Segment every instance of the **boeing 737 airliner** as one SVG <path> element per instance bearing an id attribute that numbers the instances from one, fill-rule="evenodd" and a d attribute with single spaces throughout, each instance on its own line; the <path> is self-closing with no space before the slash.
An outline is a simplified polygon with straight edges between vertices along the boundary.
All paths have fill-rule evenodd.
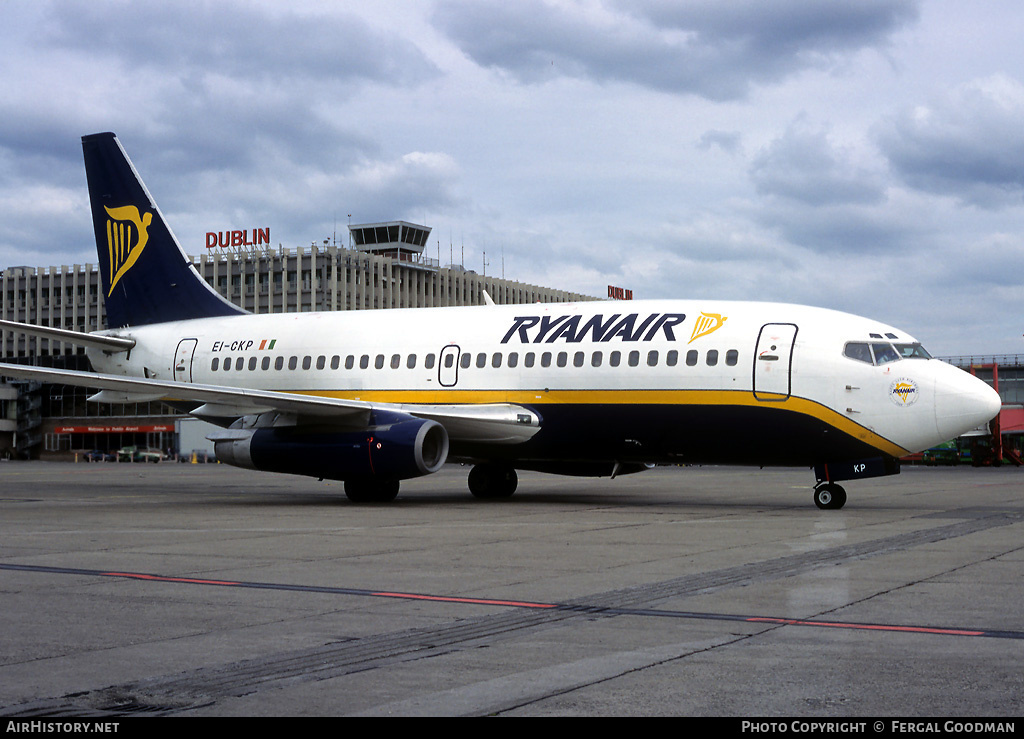
<path id="1" fill-rule="evenodd" d="M 821 508 L 842 508 L 847 495 L 837 481 L 897 473 L 899 457 L 931 447 L 987 422 L 1001 409 L 998 395 L 980 379 L 932 358 L 912 336 L 887 324 L 835 311 L 794 305 L 700 300 L 608 302 L 250 315 L 226 301 L 203 280 L 178 243 L 114 133 L 83 136 L 86 171 L 110 329 L 90 334 L 5 322 L 0 327 L 84 345 L 97 374 L 0 364 L 0 375 L 100 388 L 93 401 L 126 402 L 163 398 L 223 427 L 213 437 L 218 460 L 243 467 L 345 481 L 345 493 L 352 501 L 387 501 L 397 496 L 400 480 L 436 472 L 447 460 L 472 463 L 468 487 L 478 498 L 508 497 L 517 486 L 517 469 L 576 475 L 615 476 L 660 464 L 707 463 L 814 467 L 814 502 Z"/>

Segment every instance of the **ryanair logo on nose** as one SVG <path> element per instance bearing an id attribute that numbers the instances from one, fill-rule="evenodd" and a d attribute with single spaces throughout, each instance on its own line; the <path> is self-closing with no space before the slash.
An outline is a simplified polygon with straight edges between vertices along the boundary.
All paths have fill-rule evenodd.
<path id="1" fill-rule="evenodd" d="M 689 343 L 697 339 L 707 335 L 715 331 L 721 327 L 727 319 L 720 314 L 714 313 L 706 313 L 702 312 L 695 322 L 694 328 Z"/>
<path id="2" fill-rule="evenodd" d="M 135 263 L 141 254 L 148 240 L 148 229 L 152 222 L 153 216 L 151 212 L 141 214 L 136 206 L 131 205 L 115 208 L 104 207 L 108 217 L 106 224 L 109 258 L 110 286 L 108 296 L 112 295 L 114 287 Z"/>
<path id="3" fill-rule="evenodd" d="M 909 406 L 915 403 L 919 396 L 919 390 L 917 385 L 913 380 L 906 378 L 899 378 L 890 385 L 889 394 L 891 401 L 898 406 Z"/>

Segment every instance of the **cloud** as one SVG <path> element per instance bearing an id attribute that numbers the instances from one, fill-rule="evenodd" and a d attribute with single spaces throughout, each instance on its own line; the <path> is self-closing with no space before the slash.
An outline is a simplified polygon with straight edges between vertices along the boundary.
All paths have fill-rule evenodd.
<path id="1" fill-rule="evenodd" d="M 419 49 L 367 24 L 357 16 L 346 13 L 295 13 L 281 7 L 268 10 L 249 2 L 182 0 L 172 3 L 144 3 L 130 2 L 80 3 L 73 0 L 61 0 L 52 4 L 52 24 L 47 35 L 50 42 L 61 48 L 75 48 L 117 61 L 120 68 L 113 71 L 174 68 L 186 74 L 193 70 L 234 79 L 271 79 L 277 82 L 319 80 L 327 84 L 340 80 L 362 79 L 393 84 L 414 84 L 437 72 Z"/>
<path id="2" fill-rule="evenodd" d="M 499 0 L 445 0 L 439 3 L 433 21 L 477 64 L 502 70 L 523 82 L 532 83 L 564 76 L 607 82 L 625 82 L 671 93 L 689 93 L 713 100 L 744 98 L 752 86 L 777 82 L 803 69 L 820 66 L 852 51 L 885 45 L 892 33 L 917 19 L 917 4 L 912 0 L 867 0 L 855 3 L 836 3 L 829 0 L 783 0 L 767 3 L 758 0 L 667 2 L 661 0 L 573 2 L 554 0 L 520 0 L 510 3 Z"/>
<path id="3" fill-rule="evenodd" d="M 872 204 L 881 202 L 885 198 L 884 183 L 881 175 L 858 163 L 854 154 L 835 145 L 829 139 L 828 131 L 823 128 L 813 129 L 802 118 L 788 127 L 784 134 L 773 141 L 755 157 L 750 168 L 750 177 L 760 193 L 813 206 L 845 204 Z"/>
<path id="4" fill-rule="evenodd" d="M 893 170 L 906 184 L 926 192 L 952 196 L 964 203 L 990 209 L 998 209 L 1021 204 L 1024 185 L 1024 84 L 1004 74 L 971 81 L 952 90 L 931 105 L 906 108 L 877 128 L 875 137 L 881 150 L 888 158 Z"/>
<path id="5" fill-rule="evenodd" d="M 709 150 L 716 145 L 724 151 L 731 154 L 739 153 L 741 151 L 742 139 L 742 134 L 738 131 L 707 130 L 700 138 L 697 143 L 698 148 L 705 150 Z"/>
<path id="6" fill-rule="evenodd" d="M 188 249 L 202 251 L 200 236 L 208 229 L 270 223 L 288 246 L 301 244 L 328 228 L 338 210 L 372 212 L 391 218 L 450 202 L 457 173 L 450 165 L 417 162 L 417 154 L 376 190 L 358 179 L 363 169 L 402 160 L 391 142 L 380 142 L 345 110 L 357 96 L 367 95 L 394 105 L 440 72 L 415 43 L 343 10 L 233 2 L 132 3 L 119 1 L 85 4 L 56 0 L 25 8 L 12 23 L 21 29 L 16 35 L 7 27 L 5 58 L 18 61 L 19 73 L 10 75 L 0 106 L 0 173 L 5 177 L 0 199 L 17 215 L 20 193 L 53 193 L 58 186 L 73 194 L 84 207 L 69 215 L 57 197 L 41 201 L 50 211 L 49 217 L 10 216 L 0 230 L 0 253 L 15 254 L 49 238 L 53 255 L 92 252 L 79 137 L 107 129 L 116 132 Z M 61 229 L 47 233 L 29 228 L 41 219 Z M 78 235 L 75 240 L 55 239 L 63 233 Z M 419 148 L 415 142 L 397 151 Z"/>
<path id="7" fill-rule="evenodd" d="M 37 185 L 29 187 L 0 187 L 0 212 L 7 214 L 0 222 L 0 253 L 8 254 L 7 262 L 0 267 L 16 265 L 33 266 L 47 266 L 53 263 L 54 243 L 65 245 L 58 255 L 61 261 L 70 262 L 69 254 L 75 251 L 69 244 L 94 243 L 89 222 L 87 205 L 77 190 L 49 185 Z"/>
<path id="8" fill-rule="evenodd" d="M 210 170 L 194 181 L 181 205 L 182 213 L 172 213 L 170 208 L 162 206 L 188 253 L 201 252 L 205 231 L 231 228 L 273 227 L 273 243 L 283 242 L 285 246 L 304 245 L 344 229 L 350 213 L 354 223 L 403 219 L 422 222 L 426 213 L 434 214 L 455 208 L 459 201 L 457 191 L 461 173 L 455 161 L 446 154 L 431 152 L 414 152 L 394 158 L 366 158 L 338 170 L 312 169 L 301 164 L 278 162 L 276 176 L 239 177 L 230 171 Z M 147 179 L 147 184 L 160 204 L 162 188 Z"/>
<path id="9" fill-rule="evenodd" d="M 887 172 L 871 163 L 870 156 L 832 142 L 828 128 L 813 126 L 802 116 L 789 125 L 783 134 L 769 143 L 751 162 L 749 176 L 761 198 L 758 221 L 779 233 L 791 243 L 813 251 L 840 251 L 852 254 L 901 250 L 914 229 L 888 203 Z"/>

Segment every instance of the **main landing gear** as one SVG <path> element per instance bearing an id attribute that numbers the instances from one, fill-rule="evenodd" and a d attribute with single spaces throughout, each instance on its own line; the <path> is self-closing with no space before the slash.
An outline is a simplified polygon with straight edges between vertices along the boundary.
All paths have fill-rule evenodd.
<path id="1" fill-rule="evenodd" d="M 398 480 L 381 481 L 372 479 L 346 480 L 344 486 L 346 496 L 352 503 L 384 503 L 393 501 L 398 495 L 400 484 Z"/>
<path id="2" fill-rule="evenodd" d="M 475 465 L 471 471 L 468 478 L 469 489 L 473 496 L 482 499 L 495 499 L 508 498 L 515 492 L 518 482 L 517 472 L 513 468 L 500 464 L 484 463 Z"/>
<path id="3" fill-rule="evenodd" d="M 840 509 L 846 504 L 847 496 L 845 489 L 841 486 L 834 483 L 822 482 L 817 485 L 814 490 L 814 503 L 820 509 L 830 509 L 835 510 Z"/>

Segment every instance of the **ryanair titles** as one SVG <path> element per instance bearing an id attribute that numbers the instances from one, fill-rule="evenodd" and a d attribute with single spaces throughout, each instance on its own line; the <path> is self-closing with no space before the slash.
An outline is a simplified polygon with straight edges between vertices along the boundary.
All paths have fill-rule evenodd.
<path id="1" fill-rule="evenodd" d="M 652 313 L 642 318 L 639 313 L 623 314 L 617 313 L 607 317 L 599 314 L 588 317 L 580 315 L 544 316 L 517 316 L 501 341 L 502 345 L 518 338 L 518 343 L 553 343 L 560 340 L 569 343 L 579 343 L 587 339 L 594 342 L 607 342 L 617 339 L 625 342 L 650 341 L 662 332 L 668 341 L 676 341 L 673 329 L 685 320 L 685 314 L 662 313 Z"/>

